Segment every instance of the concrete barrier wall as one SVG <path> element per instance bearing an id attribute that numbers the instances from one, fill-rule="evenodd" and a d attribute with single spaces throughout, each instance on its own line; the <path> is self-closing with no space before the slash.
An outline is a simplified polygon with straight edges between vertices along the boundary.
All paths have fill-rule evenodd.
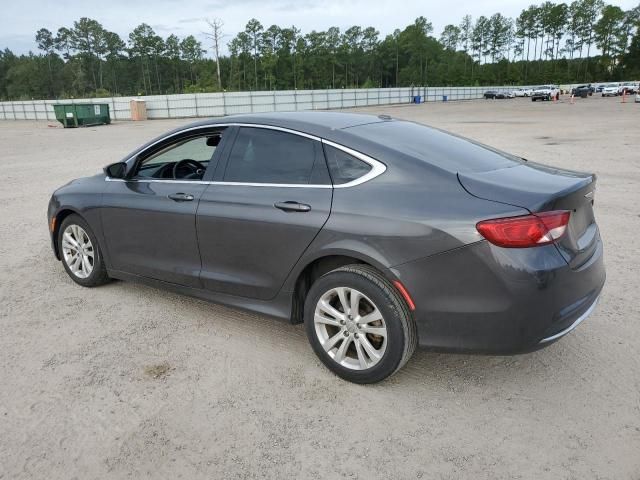
<path id="1" fill-rule="evenodd" d="M 97 98 L 56 100 L 41 100 L 0 102 L 0 120 L 55 120 L 53 104 L 105 103 L 109 105 L 111 120 L 131 120 L 130 100 L 134 98 L 145 101 L 149 119 L 210 117 L 244 113 L 336 109 L 393 104 L 412 103 L 414 96 L 420 95 L 423 102 L 443 101 L 443 96 L 447 96 L 447 101 L 456 101 L 481 99 L 486 90 L 508 91 L 516 87 L 422 87 L 358 89 L 264 91 L 226 92 L 214 93 Z"/>

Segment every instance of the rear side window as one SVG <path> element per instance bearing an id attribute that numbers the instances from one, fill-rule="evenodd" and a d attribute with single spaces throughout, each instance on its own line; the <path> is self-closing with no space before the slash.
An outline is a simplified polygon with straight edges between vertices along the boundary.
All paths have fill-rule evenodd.
<path id="1" fill-rule="evenodd" d="M 324 146 L 330 173 L 333 181 L 334 185 L 338 185 L 348 183 L 361 177 L 368 173 L 373 168 L 369 164 L 352 156 L 345 152 L 329 145 Z"/>
<path id="2" fill-rule="evenodd" d="M 318 169 L 323 167 L 326 172 L 326 166 L 315 161 L 322 157 L 319 142 L 297 135 L 269 129 L 242 127 L 239 132 L 230 155 L 224 178 L 228 182 L 257 183 L 293 184 L 325 183 L 318 180 L 322 172 L 318 173 Z"/>

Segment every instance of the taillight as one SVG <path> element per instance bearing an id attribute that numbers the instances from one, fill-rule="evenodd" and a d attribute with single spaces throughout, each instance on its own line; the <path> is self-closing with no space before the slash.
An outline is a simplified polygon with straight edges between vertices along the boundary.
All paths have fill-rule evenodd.
<path id="1" fill-rule="evenodd" d="M 498 246 L 508 248 L 521 248 L 532 247 L 550 244 L 559 239 L 565 234 L 570 217 L 570 211 L 551 211 L 522 216 L 494 219 L 479 222 L 476 226 L 479 233 L 490 242 Z"/>

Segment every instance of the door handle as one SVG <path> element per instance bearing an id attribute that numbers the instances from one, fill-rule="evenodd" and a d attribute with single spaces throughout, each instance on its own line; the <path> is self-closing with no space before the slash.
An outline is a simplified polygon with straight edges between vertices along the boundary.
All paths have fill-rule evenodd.
<path id="1" fill-rule="evenodd" d="M 277 208 L 286 212 L 308 212 L 311 210 L 311 206 L 309 205 L 293 201 L 286 201 L 282 202 L 278 202 L 273 205 Z"/>
<path id="2" fill-rule="evenodd" d="M 169 194 L 168 197 L 170 199 L 179 202 L 188 201 L 192 201 L 194 200 L 194 196 L 190 194 L 182 193 L 175 193 L 173 194 Z"/>

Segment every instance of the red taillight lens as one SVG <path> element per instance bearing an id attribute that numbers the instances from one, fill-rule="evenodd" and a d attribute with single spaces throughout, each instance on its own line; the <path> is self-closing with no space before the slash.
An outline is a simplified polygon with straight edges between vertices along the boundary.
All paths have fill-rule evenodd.
<path id="1" fill-rule="evenodd" d="M 479 222 L 476 226 L 479 233 L 490 242 L 498 246 L 508 248 L 522 248 L 539 246 L 549 244 L 561 238 L 565 233 L 570 217 L 570 211 L 551 211 L 522 216 L 487 220 Z"/>

